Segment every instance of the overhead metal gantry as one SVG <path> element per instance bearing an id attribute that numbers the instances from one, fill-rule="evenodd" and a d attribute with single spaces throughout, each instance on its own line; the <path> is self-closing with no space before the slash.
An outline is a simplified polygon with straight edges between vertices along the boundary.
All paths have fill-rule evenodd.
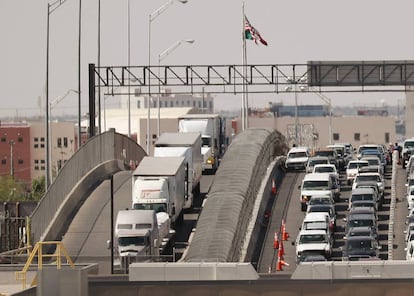
<path id="1" fill-rule="evenodd" d="M 414 85 L 414 61 L 327 61 L 311 61 L 305 64 L 212 65 L 191 65 L 137 66 L 105 66 L 97 67 L 93 64 L 89 64 L 89 101 L 90 133 L 92 137 L 95 133 L 95 100 L 101 93 L 115 95 L 156 95 L 162 92 L 167 86 L 175 94 L 200 94 L 206 90 L 212 94 L 242 94 L 246 85 L 249 93 L 260 93 L 311 92 L 399 92 L 414 91 L 410 86 Z"/>

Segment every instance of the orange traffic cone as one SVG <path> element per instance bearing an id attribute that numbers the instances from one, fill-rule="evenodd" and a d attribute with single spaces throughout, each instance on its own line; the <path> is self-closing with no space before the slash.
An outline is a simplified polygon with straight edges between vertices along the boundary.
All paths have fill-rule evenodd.
<path id="1" fill-rule="evenodd" d="M 273 247 L 274 249 L 278 249 L 279 247 L 279 245 L 278 236 L 276 232 L 274 234 L 274 238 Z"/>
<path id="2" fill-rule="evenodd" d="M 283 219 L 282 222 L 282 240 L 286 241 L 287 239 L 288 241 L 289 235 L 289 234 L 286 229 L 286 225 Z"/>
<path id="3" fill-rule="evenodd" d="M 276 195 L 277 194 L 277 190 L 274 178 L 272 179 L 271 192 L 272 195 Z"/>
<path id="4" fill-rule="evenodd" d="M 278 257 L 283 257 L 284 253 L 285 254 L 284 250 L 283 241 L 282 239 L 279 244 L 278 255 Z"/>
<path id="5" fill-rule="evenodd" d="M 283 266 L 288 266 L 290 265 L 286 262 L 284 260 L 282 257 L 278 257 L 278 260 L 276 270 L 279 271 L 283 271 Z"/>

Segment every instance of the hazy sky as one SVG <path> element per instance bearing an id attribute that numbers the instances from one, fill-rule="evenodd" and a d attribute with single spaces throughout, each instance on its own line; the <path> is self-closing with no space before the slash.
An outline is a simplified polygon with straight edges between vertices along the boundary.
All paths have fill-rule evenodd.
<path id="1" fill-rule="evenodd" d="M 349 0 L 345 1 L 329 0 L 245 0 L 245 12 L 253 26 L 257 28 L 270 46 L 257 46 L 252 42 L 247 42 L 248 62 L 252 64 L 281 64 L 304 63 L 310 60 L 414 60 L 413 20 L 414 16 L 414 0 Z M 180 39 L 194 39 L 196 43 L 179 47 L 164 60 L 163 64 L 214 64 L 218 65 L 241 64 L 242 55 L 240 34 L 242 25 L 242 0 L 189 0 L 186 5 L 176 2 L 152 22 L 151 45 L 151 60 L 155 65 L 159 54 Z M 1 114 L 40 114 L 39 101 L 43 107 L 45 99 L 46 39 L 47 0 L 0 0 L 0 28 L 1 44 L 0 48 Z M 66 0 L 66 2 L 50 15 L 50 102 L 63 95 L 70 89 L 78 89 L 78 14 L 79 0 Z M 127 0 L 101 0 L 101 65 L 127 65 Z M 164 4 L 168 0 L 130 0 L 131 28 L 131 65 L 148 65 L 148 15 Z M 98 0 L 82 0 L 82 63 L 82 113 L 87 112 L 88 88 L 87 63 L 97 62 L 97 14 Z M 404 99 L 404 93 L 349 94 L 331 93 L 330 97 L 334 105 L 347 105 L 378 104 L 382 101 L 390 104 L 396 104 Z M 293 104 L 294 94 L 264 94 L 248 96 L 252 106 L 265 106 L 270 101 Z M 53 113 L 77 114 L 77 95 L 72 93 L 55 107 Z M 241 96 L 227 95 L 217 95 L 216 107 L 238 109 Z M 298 100 L 300 104 L 319 104 L 323 102 L 314 94 L 300 94 Z"/>

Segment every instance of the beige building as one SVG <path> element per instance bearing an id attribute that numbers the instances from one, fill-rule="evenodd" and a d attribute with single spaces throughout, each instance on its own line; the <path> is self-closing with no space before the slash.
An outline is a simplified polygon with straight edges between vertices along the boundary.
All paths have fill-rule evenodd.
<path id="1" fill-rule="evenodd" d="M 131 109 L 131 118 L 130 129 L 131 135 L 144 150 L 147 150 L 147 143 L 146 141 L 147 129 L 148 109 Z M 102 118 L 103 124 L 102 122 L 103 127 L 102 132 L 114 128 L 119 133 L 128 135 L 128 112 L 126 108 L 124 109 L 106 109 L 104 118 Z M 185 114 L 190 113 L 193 108 L 189 107 L 180 108 L 160 108 L 160 134 L 164 132 L 178 132 L 178 117 Z M 151 143 L 150 150 L 150 155 L 152 155 L 154 142 L 157 140 L 158 126 L 158 108 L 150 108 L 150 135 Z M 84 127 L 88 126 L 89 122 L 84 120 L 81 125 Z"/>
<path id="2" fill-rule="evenodd" d="M 299 117 L 298 132 L 300 140 L 299 144 L 308 146 L 315 149 L 321 148 L 332 143 L 349 142 L 355 147 L 367 143 L 377 143 L 386 145 L 397 140 L 397 136 L 395 130 L 395 117 L 377 116 L 334 116 L 330 119 L 327 115 L 327 117 Z M 293 145 L 295 137 L 295 117 L 249 117 L 249 127 L 264 127 L 276 129 L 282 133 L 288 138 L 290 145 Z M 330 141 L 330 129 L 332 129 L 332 138 Z"/>
<path id="3" fill-rule="evenodd" d="M 50 159 L 52 180 L 56 176 L 59 170 L 64 164 L 73 154 L 77 148 L 75 137 L 75 122 L 51 122 L 50 127 Z M 46 146 L 44 122 L 30 122 L 30 132 L 31 166 L 31 176 L 33 180 L 44 175 L 46 170 L 46 152 L 45 144 Z"/>

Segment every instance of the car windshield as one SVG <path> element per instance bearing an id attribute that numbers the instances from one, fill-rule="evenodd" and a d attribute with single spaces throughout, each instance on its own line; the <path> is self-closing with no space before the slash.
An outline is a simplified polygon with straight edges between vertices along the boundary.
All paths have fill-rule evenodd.
<path id="1" fill-rule="evenodd" d="M 324 156 L 333 157 L 334 155 L 334 151 L 317 151 L 316 150 L 315 155 L 320 156 Z"/>
<path id="2" fill-rule="evenodd" d="M 133 245 L 140 246 L 144 246 L 146 241 L 145 237 L 140 237 L 136 236 L 138 237 L 120 237 L 118 238 L 118 242 L 119 246 L 126 246 Z"/>
<path id="3" fill-rule="evenodd" d="M 299 242 L 302 244 L 319 243 L 327 243 L 326 235 L 320 234 L 304 234 L 306 235 L 301 235 L 300 238 Z"/>
<path id="4" fill-rule="evenodd" d="M 372 181 L 381 182 L 381 180 L 379 176 L 377 175 L 358 175 L 356 181 L 356 182 L 367 181 Z"/>
<path id="5" fill-rule="evenodd" d="M 330 173 L 335 172 L 334 167 L 324 166 L 320 166 L 322 167 L 316 167 L 314 171 L 316 173 Z"/>
<path id="6" fill-rule="evenodd" d="M 406 141 L 404 144 L 404 148 L 414 148 L 414 141 Z"/>
<path id="7" fill-rule="evenodd" d="M 307 157 L 307 156 L 306 152 L 293 152 L 289 154 L 289 158 L 300 158 Z"/>
<path id="8" fill-rule="evenodd" d="M 349 222 L 349 226 L 352 227 L 370 226 L 372 226 L 374 225 L 374 221 L 371 219 L 357 219 L 353 220 L 350 220 Z"/>
<path id="9" fill-rule="evenodd" d="M 332 203 L 332 201 L 328 198 L 316 198 L 312 197 L 310 200 L 309 204 L 312 205 L 324 204 L 328 204 L 331 205 Z"/>
<path id="10" fill-rule="evenodd" d="M 360 236 L 369 236 L 371 235 L 371 231 L 369 230 L 359 230 L 357 231 L 350 231 L 348 234 L 349 237 Z"/>
<path id="11" fill-rule="evenodd" d="M 324 180 L 320 181 L 304 181 L 303 185 L 303 189 L 306 190 L 328 190 L 329 188 L 329 182 L 327 181 L 323 181 Z"/>
<path id="12" fill-rule="evenodd" d="M 310 159 L 309 165 L 311 166 L 315 166 L 317 164 L 327 164 L 328 162 L 327 160 L 323 159 L 312 159 L 311 161 Z"/>
<path id="13" fill-rule="evenodd" d="M 350 162 L 348 165 L 348 169 L 357 169 L 364 166 L 368 166 L 369 165 L 368 162 Z"/>
<path id="14" fill-rule="evenodd" d="M 314 212 L 325 212 L 329 214 L 331 217 L 333 214 L 332 209 L 329 207 L 325 207 L 313 206 L 309 208 L 309 213 Z"/>
<path id="15" fill-rule="evenodd" d="M 351 196 L 351 202 L 356 201 L 369 200 L 373 200 L 373 195 L 371 194 L 355 194 Z"/>

